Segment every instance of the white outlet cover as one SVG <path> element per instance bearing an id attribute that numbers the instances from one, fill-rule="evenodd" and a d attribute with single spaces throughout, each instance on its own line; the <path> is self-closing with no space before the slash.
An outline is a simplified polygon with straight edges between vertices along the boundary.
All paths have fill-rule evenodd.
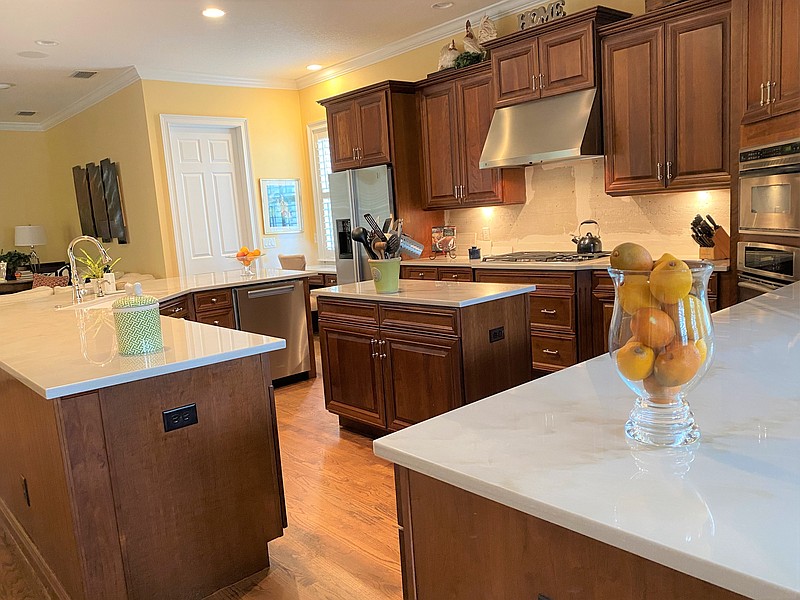
<path id="1" fill-rule="evenodd" d="M 490 236 L 490 228 L 488 227 L 483 227 L 481 231 L 481 238 L 483 241 L 487 241 L 491 239 Z"/>
<path id="2" fill-rule="evenodd" d="M 277 241 L 276 237 L 273 236 L 263 237 L 263 247 L 266 248 L 276 248 L 277 246 Z"/>

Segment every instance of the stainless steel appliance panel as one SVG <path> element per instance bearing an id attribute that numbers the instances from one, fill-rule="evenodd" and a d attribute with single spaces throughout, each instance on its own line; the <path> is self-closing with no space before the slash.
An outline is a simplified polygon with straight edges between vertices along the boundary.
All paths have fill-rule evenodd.
<path id="1" fill-rule="evenodd" d="M 310 353 L 304 287 L 302 280 L 284 282 L 261 284 L 233 289 L 238 328 L 243 331 L 268 335 L 286 340 L 286 349 L 269 353 L 272 376 L 275 379 L 310 371 Z"/>
<path id="2" fill-rule="evenodd" d="M 332 217 L 336 225 L 337 232 L 335 240 L 335 259 L 337 275 L 337 281 L 342 284 L 356 282 L 355 274 L 356 264 L 353 252 L 352 240 L 348 240 L 347 237 L 354 226 L 355 219 L 351 175 L 350 171 L 329 174 L 329 180 Z"/>
<path id="3" fill-rule="evenodd" d="M 780 245 L 758 242 L 739 242 L 737 246 L 737 265 L 738 271 L 790 283 L 800 280 L 800 247 Z"/>

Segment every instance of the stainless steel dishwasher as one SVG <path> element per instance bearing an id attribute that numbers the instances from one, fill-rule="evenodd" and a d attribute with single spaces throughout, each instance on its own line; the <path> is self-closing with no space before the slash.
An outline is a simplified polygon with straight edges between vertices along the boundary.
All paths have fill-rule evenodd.
<path id="1" fill-rule="evenodd" d="M 275 379 L 310 371 L 310 356 L 304 287 L 302 279 L 275 283 L 261 284 L 233 289 L 237 326 L 242 331 L 267 335 L 285 339 L 287 344 L 285 349 L 269 353 L 272 377 Z"/>

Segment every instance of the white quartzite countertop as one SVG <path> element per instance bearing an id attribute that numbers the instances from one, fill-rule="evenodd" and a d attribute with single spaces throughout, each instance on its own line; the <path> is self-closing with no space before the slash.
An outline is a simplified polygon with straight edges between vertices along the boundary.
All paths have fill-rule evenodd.
<path id="1" fill-rule="evenodd" d="M 4 334 L 0 349 L 0 369 L 8 373 L 42 396 L 49 399 L 79 393 L 285 348 L 285 340 L 166 317 L 161 318 L 164 348 L 162 352 L 139 356 L 121 356 L 117 354 L 113 314 L 109 308 L 89 308 L 77 310 L 56 310 L 56 305 L 68 305 L 72 302 L 70 290 L 60 290 L 56 295 L 34 300 L 25 300 L 0 307 L 0 329 Z M 186 277 L 143 281 L 144 292 L 161 300 L 167 300 L 189 292 L 227 288 L 266 282 L 291 280 L 310 276 L 307 272 L 260 269 L 255 277 L 244 279 L 240 270 Z M 109 300 L 120 296 L 112 295 Z"/>
<path id="2" fill-rule="evenodd" d="M 475 269 L 532 270 L 572 271 L 595 270 L 606 270 L 610 265 L 608 257 L 576 262 L 520 262 L 471 260 L 464 256 L 460 256 L 453 259 L 444 256 L 433 259 L 428 258 L 401 261 L 401 266 L 422 267 L 469 267 Z M 714 265 L 714 271 L 728 271 L 730 267 L 730 260 L 723 260 L 711 261 Z M 684 258 L 684 260 L 700 260 L 697 258 Z"/>
<path id="3" fill-rule="evenodd" d="M 800 598 L 800 287 L 798 283 L 713 314 L 716 331 L 716 358 L 710 371 L 688 398 L 703 435 L 699 444 L 689 449 L 653 449 L 628 443 L 622 429 L 635 398 L 616 373 L 607 354 L 445 414 L 373 442 L 376 454 L 393 462 L 741 594 L 762 599 Z"/>
<path id="4" fill-rule="evenodd" d="M 399 292 L 387 294 L 376 292 L 374 282 L 370 281 L 334 286 L 311 291 L 313 296 L 325 297 L 421 305 L 460 308 L 535 291 L 535 285 L 523 285 L 483 283 L 405 280 L 401 279 Z"/>

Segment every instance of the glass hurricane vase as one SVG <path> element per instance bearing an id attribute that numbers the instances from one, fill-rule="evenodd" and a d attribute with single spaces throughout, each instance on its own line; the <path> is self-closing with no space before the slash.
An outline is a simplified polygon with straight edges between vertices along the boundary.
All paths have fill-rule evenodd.
<path id="1" fill-rule="evenodd" d="M 642 443 L 659 446 L 684 446 L 700 440 L 700 432 L 686 397 L 707 372 L 714 355 L 714 336 L 707 295 L 707 290 L 713 264 L 701 261 L 685 262 L 674 260 L 663 268 L 652 271 L 626 271 L 609 268 L 615 291 L 615 302 L 609 334 L 609 352 L 619 376 L 637 396 L 625 428 L 628 437 Z"/>

